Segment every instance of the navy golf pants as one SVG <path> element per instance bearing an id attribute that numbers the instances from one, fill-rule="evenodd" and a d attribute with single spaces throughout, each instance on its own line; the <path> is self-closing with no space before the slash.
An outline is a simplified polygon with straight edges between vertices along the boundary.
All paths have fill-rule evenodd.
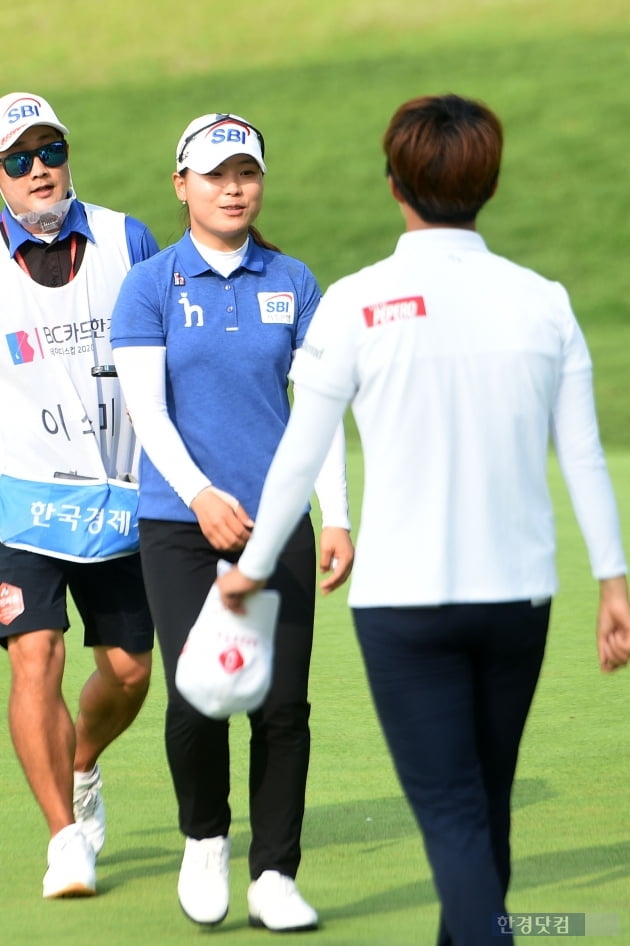
<path id="1" fill-rule="evenodd" d="M 353 616 L 376 709 L 401 783 L 419 825 L 441 905 L 438 946 L 495 946 L 497 939 L 492 933 L 494 915 L 506 912 L 505 899 L 510 877 L 510 798 L 521 737 L 542 665 L 551 604 L 533 605 L 528 601 L 513 602 L 414 608 L 355 608 Z M 503 937 L 503 942 L 512 943 L 512 937 Z"/>

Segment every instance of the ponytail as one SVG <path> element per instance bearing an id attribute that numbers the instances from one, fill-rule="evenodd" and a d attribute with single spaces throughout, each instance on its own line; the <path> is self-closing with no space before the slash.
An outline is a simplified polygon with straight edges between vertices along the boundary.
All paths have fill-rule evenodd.
<path id="1" fill-rule="evenodd" d="M 249 235 L 259 246 L 277 252 L 282 252 L 279 247 L 265 240 L 258 230 L 253 226 L 250 225 L 248 231 Z"/>

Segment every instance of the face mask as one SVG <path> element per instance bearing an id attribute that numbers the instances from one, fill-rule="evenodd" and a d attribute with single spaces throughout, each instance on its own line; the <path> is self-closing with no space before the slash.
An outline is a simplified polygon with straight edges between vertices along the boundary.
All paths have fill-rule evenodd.
<path id="1" fill-rule="evenodd" d="M 27 230 L 34 235 L 38 233 L 54 233 L 60 230 L 72 204 L 72 202 L 77 198 L 71 182 L 67 197 L 40 211 L 31 211 L 19 214 L 14 213 L 1 191 L 0 194 L 11 216 Z"/>
<path id="2" fill-rule="evenodd" d="M 74 194 L 52 205 L 41 211 L 30 211 L 26 213 L 18 214 L 13 214 L 9 206 L 9 210 L 17 221 L 26 229 L 34 234 L 38 232 L 47 233 L 55 232 L 59 231 L 68 213 L 75 196 Z"/>

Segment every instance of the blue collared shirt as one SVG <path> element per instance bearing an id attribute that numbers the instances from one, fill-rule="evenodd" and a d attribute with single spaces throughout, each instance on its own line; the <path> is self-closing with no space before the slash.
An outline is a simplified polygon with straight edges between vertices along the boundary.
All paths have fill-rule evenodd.
<path id="1" fill-rule="evenodd" d="M 194 462 L 216 486 L 236 496 L 250 515 L 255 517 L 265 476 L 289 417 L 288 374 L 294 351 L 300 347 L 321 294 L 314 276 L 302 261 L 259 246 L 251 238 L 244 260 L 228 278 L 221 275 L 204 260 L 186 233 L 177 243 L 131 269 L 124 281 L 112 316 L 111 347 L 150 346 L 166 347 L 167 357 L 166 397 L 169 414 Z M 195 517 L 144 453 L 141 466 L 140 517 L 171 520 L 195 521 Z"/>

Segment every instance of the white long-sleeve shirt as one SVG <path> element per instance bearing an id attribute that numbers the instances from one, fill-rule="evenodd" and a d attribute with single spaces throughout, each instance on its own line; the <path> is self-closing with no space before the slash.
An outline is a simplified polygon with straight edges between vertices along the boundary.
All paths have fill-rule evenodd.
<path id="1" fill-rule="evenodd" d="M 477 233 L 456 229 L 431 229 L 403 234 L 392 256 L 335 283 L 325 294 L 290 373 L 300 396 L 267 478 L 254 532 L 238 566 L 249 578 L 267 577 L 314 476 L 339 417 L 351 401 L 364 452 L 365 483 L 350 601 L 351 606 L 406 606 L 550 597 L 557 589 L 553 512 L 547 485 L 548 445 L 553 440 L 597 579 L 626 573 L 616 505 L 599 438 L 592 388 L 592 369 L 587 347 L 563 287 L 492 253 Z"/>

